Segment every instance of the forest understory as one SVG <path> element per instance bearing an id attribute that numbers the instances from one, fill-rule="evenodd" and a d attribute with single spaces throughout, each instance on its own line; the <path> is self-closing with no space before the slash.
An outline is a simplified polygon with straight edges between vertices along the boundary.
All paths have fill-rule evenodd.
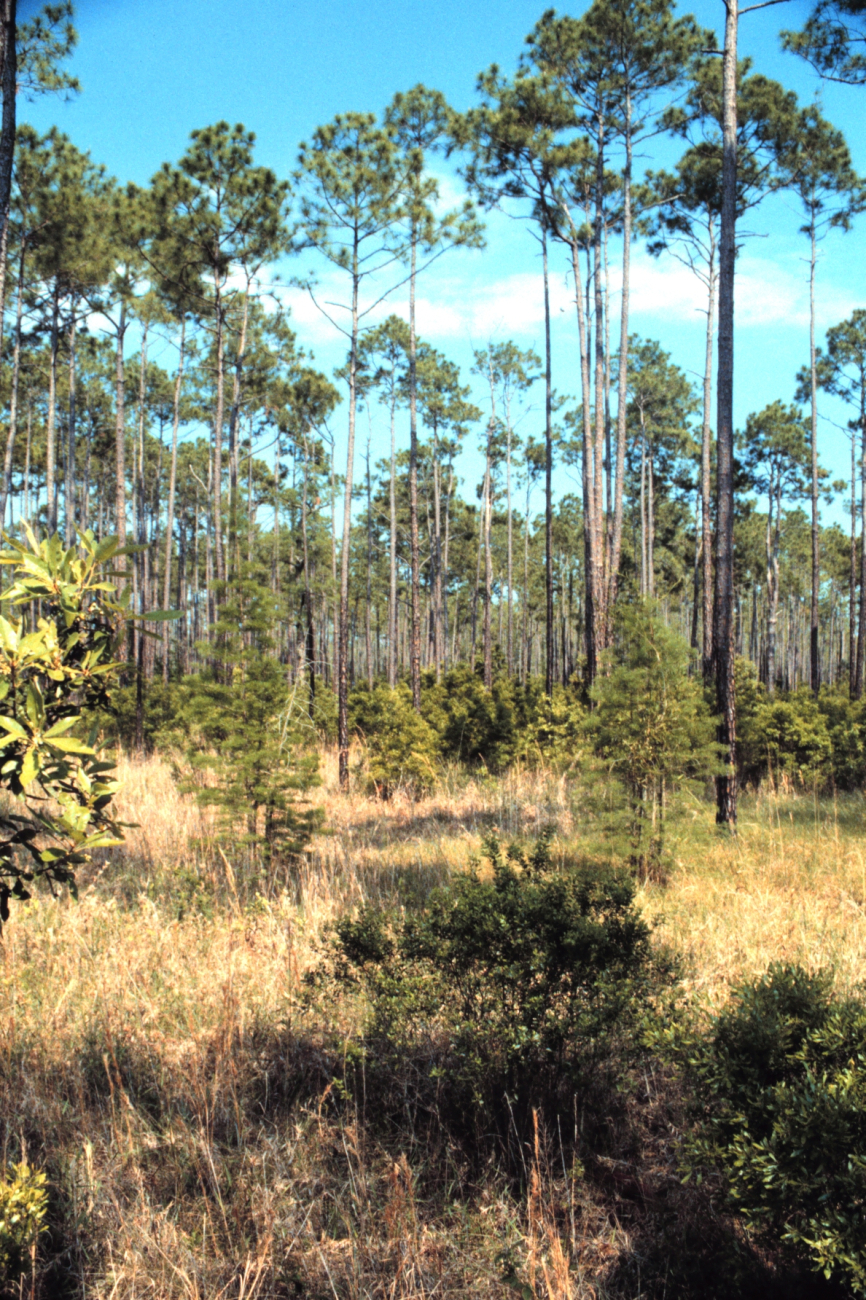
<path id="1" fill-rule="evenodd" d="M 413 1075 L 425 1062 L 406 1059 L 383 1104 L 374 1060 L 362 1090 L 347 1085 L 347 1057 L 357 1050 L 361 1009 L 353 996 L 304 997 L 303 976 L 320 962 L 329 925 L 369 903 L 410 910 L 469 865 L 490 833 L 524 842 L 553 827 L 552 855 L 603 853 L 606 801 L 579 776 L 513 769 L 499 778 L 450 770 L 428 798 L 381 801 L 339 791 L 335 751 L 321 755 L 326 826 L 291 872 L 267 885 L 244 876 L 217 841 L 213 814 L 182 794 L 164 758 L 120 758 L 119 817 L 140 824 L 80 881 L 80 900 L 40 897 L 17 908 L 4 930 L 0 1043 L 0 1099 L 7 1138 L 50 1178 L 47 1225 L 13 1294 L 34 1297 L 442 1297 L 566 1297 L 820 1296 L 825 1284 L 814 1273 L 790 1274 L 781 1260 L 754 1245 L 722 1204 L 712 1180 L 683 1182 L 680 1145 L 690 1121 L 677 1069 L 650 1055 L 624 1065 L 608 1094 L 574 1096 L 574 1134 L 533 1125 L 514 1170 L 493 1137 L 475 1143 L 414 1099 Z M 722 1007 L 732 985 L 780 960 L 814 970 L 832 967 L 842 988 L 853 988 L 866 976 L 866 879 L 860 794 L 821 799 L 784 789 L 743 799 L 737 838 L 715 830 L 711 805 L 694 798 L 669 814 L 665 881 L 641 884 L 636 898 L 658 944 L 678 953 L 684 992 L 708 1011 Z"/>

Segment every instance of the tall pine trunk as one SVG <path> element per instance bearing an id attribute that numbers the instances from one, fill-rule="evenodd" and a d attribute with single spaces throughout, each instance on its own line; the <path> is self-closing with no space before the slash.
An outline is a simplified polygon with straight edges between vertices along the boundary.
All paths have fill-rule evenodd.
<path id="1" fill-rule="evenodd" d="M 170 606 L 173 530 L 177 472 L 177 455 L 181 396 L 185 355 L 186 319 L 184 314 L 181 323 L 178 369 L 176 374 L 173 398 L 172 439 L 169 478 L 169 486 L 166 513 L 166 530 L 163 593 L 163 607 L 166 611 Z M 167 620 L 163 627 L 163 680 L 167 683 L 169 678 L 170 624 Z"/>
<path id="2" fill-rule="evenodd" d="M 358 237 L 356 230 L 352 255 L 352 283 L 351 338 L 349 365 L 349 421 L 341 555 L 337 663 L 338 687 L 338 765 L 340 790 L 349 792 L 349 742 L 348 719 L 349 669 L 349 580 L 351 537 L 351 509 L 355 440 L 357 395 L 357 355 L 359 320 L 358 296 L 360 279 Z"/>
<path id="3" fill-rule="evenodd" d="M 619 363 L 617 397 L 616 469 L 614 487 L 613 524 L 607 604 L 608 618 L 612 617 L 616 598 L 622 545 L 627 405 L 630 274 L 630 252 L 632 221 L 631 200 L 632 140 L 630 95 L 627 90 L 624 113 L 624 131 L 626 158 L 623 174 L 623 249 Z M 611 635 L 608 627 L 607 638 Z"/>
<path id="4" fill-rule="evenodd" d="M 710 215 L 708 225 L 710 254 L 709 263 L 706 344 L 703 386 L 703 409 L 701 455 L 702 598 L 702 677 L 708 685 L 713 678 L 713 578 L 711 488 L 711 442 L 712 434 L 710 416 L 712 385 L 713 343 L 716 287 L 717 276 L 715 260 L 716 256 L 715 227 L 714 217 Z"/>
<path id="5" fill-rule="evenodd" d="M 717 822 L 735 829 L 737 816 L 736 727 L 734 676 L 733 507 L 734 503 L 733 448 L 734 288 L 736 248 L 737 157 L 737 46 L 738 0 L 726 0 L 725 42 L 723 60 L 723 160 L 719 276 L 719 299 L 717 421 L 717 485 L 715 593 L 713 653 L 719 720 L 719 738 L 726 770 L 716 778 Z"/>
<path id="6" fill-rule="evenodd" d="M 545 341 L 545 574 L 546 620 L 545 690 L 548 695 L 552 694 L 554 679 L 555 655 L 554 601 L 553 596 L 553 557 L 552 553 L 553 537 L 552 476 L 553 443 L 552 422 L 552 366 L 547 231 L 543 225 L 542 231 L 543 281 Z M 488 470 L 488 493 L 489 489 L 489 474 Z"/>
<path id="7" fill-rule="evenodd" d="M 0 499 L 0 529 L 5 528 L 6 509 L 7 501 L 11 491 L 11 482 L 14 450 L 17 428 L 17 422 L 23 307 L 23 295 L 26 243 L 23 239 L 19 256 L 15 336 L 9 406 L 9 425 L 5 452 L 2 491 Z"/>
<path id="8" fill-rule="evenodd" d="M 420 553 L 418 511 L 418 471 L 416 295 L 417 235 L 413 225 L 410 262 L 409 300 L 410 353 L 409 360 L 410 452 L 409 479 L 411 590 L 410 676 L 413 707 L 420 712 L 421 705 L 421 644 Z"/>
<path id="9" fill-rule="evenodd" d="M 820 570 L 818 496 L 817 419 L 817 368 L 815 334 L 815 297 L 816 245 L 815 215 L 813 210 L 809 229 L 810 239 L 810 445 L 811 471 L 811 592 L 810 615 L 810 683 L 813 694 L 817 695 L 820 687 L 819 606 Z"/>

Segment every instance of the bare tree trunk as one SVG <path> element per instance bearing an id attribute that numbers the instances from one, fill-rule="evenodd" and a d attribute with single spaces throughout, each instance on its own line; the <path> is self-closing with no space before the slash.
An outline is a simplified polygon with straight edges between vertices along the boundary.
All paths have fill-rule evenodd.
<path id="1" fill-rule="evenodd" d="M 222 452 L 224 408 L 224 313 L 218 274 L 214 271 L 214 301 L 216 336 L 216 396 L 213 431 L 213 541 L 215 556 L 217 582 L 224 582 L 226 575 L 226 569 L 222 535 Z"/>
<path id="2" fill-rule="evenodd" d="M 417 240 L 413 229 L 411 249 L 409 310 L 410 342 L 409 370 L 410 444 L 409 491 L 410 507 L 411 597 L 410 673 L 413 707 L 420 712 L 421 706 L 421 621 L 420 598 L 420 553 L 418 511 L 418 449 L 417 426 L 417 350 L 416 327 L 416 274 Z"/>
<path id="3" fill-rule="evenodd" d="M 848 660 L 849 696 L 854 699 L 855 687 L 856 631 L 856 524 L 856 432 L 852 431 L 851 448 L 851 496 L 850 505 L 851 513 L 850 536 L 849 595 L 849 647 Z"/>
<path id="4" fill-rule="evenodd" d="M 238 437 L 241 399 L 241 381 L 246 349 L 250 292 L 250 279 L 248 275 L 244 296 L 241 328 L 234 368 L 232 401 L 229 420 L 229 460 L 230 464 L 229 503 L 229 565 L 232 561 L 232 553 L 238 544 Z"/>
<path id="5" fill-rule="evenodd" d="M 713 574 L 711 496 L 711 442 L 712 434 L 710 417 L 712 378 L 714 315 L 717 276 L 715 264 L 716 251 L 714 218 L 711 214 L 708 222 L 710 247 L 705 364 L 703 387 L 703 412 L 701 458 L 701 519 L 703 556 L 702 567 L 702 677 L 708 684 L 713 678 Z"/>
<path id="6" fill-rule="evenodd" d="M 553 587 L 552 524 L 553 517 L 552 496 L 552 391 L 552 365 L 547 235 L 546 228 L 542 227 L 543 284 L 545 333 L 545 567 L 546 629 L 545 689 L 548 696 L 552 693 L 554 681 L 554 610 Z"/>
<path id="7" fill-rule="evenodd" d="M 631 100 L 627 90 L 624 111 L 624 132 L 626 159 L 623 174 L 623 251 L 618 390 L 616 468 L 614 491 L 613 526 L 607 604 L 608 616 L 612 616 L 616 599 L 622 543 L 626 429 L 628 358 L 629 295 L 630 291 L 630 251 L 632 222 L 631 199 L 632 144 L 631 131 Z"/>
<path id="8" fill-rule="evenodd" d="M 713 656 L 719 716 L 719 738 L 727 770 L 717 777 L 717 822 L 735 829 L 737 816 L 736 725 L 734 682 L 733 605 L 733 506 L 734 502 L 733 445 L 734 287 L 736 244 L 737 137 L 737 44 L 738 0 L 726 0 L 726 20 L 723 65 L 723 162 L 719 284 L 717 455 L 717 527 Z"/>
<path id="9" fill-rule="evenodd" d="M 365 643 L 367 683 L 371 691 L 374 683 L 374 669 L 372 647 L 372 627 L 371 623 L 372 605 L 372 567 L 373 563 L 372 528 L 372 503 L 370 457 L 370 438 L 368 435 L 366 454 L 367 536 L 367 563 L 365 629 Z"/>
<path id="10" fill-rule="evenodd" d="M 487 690 L 492 690 L 492 639 L 491 616 L 493 574 L 491 539 L 492 503 L 492 443 L 494 427 L 492 418 L 488 428 L 485 481 L 485 489 L 483 499 L 483 530 L 485 561 L 485 571 L 483 635 L 483 675 L 484 685 Z"/>
<path id="11" fill-rule="evenodd" d="M 349 774 L 348 696 L 349 692 L 348 662 L 349 648 L 349 583 L 351 532 L 351 508 L 355 439 L 357 393 L 357 347 L 359 322 L 358 307 L 359 278 L 358 259 L 358 237 L 356 231 L 352 261 L 353 283 L 351 317 L 351 343 L 349 363 L 349 420 L 346 479 L 344 493 L 343 529 L 341 556 L 339 623 L 337 663 L 338 679 L 338 751 L 339 784 L 342 792 L 349 792 Z"/>
<path id="12" fill-rule="evenodd" d="M 398 673 L 398 649 L 397 543 L 396 474 L 396 404 L 392 396 L 390 412 L 391 432 L 391 449 L 389 491 L 389 638 L 388 661 L 388 682 L 391 689 L 395 689 Z"/>
<path id="13" fill-rule="evenodd" d="M 2 492 L 0 499 L 0 529 L 5 528 L 6 508 L 8 498 L 10 494 L 15 439 L 17 430 L 17 421 L 23 306 L 23 292 L 26 246 L 26 242 L 22 241 L 19 259 L 15 336 L 9 406 L 9 425 L 5 453 Z"/>
<path id="14" fill-rule="evenodd" d="M 57 366 L 59 335 L 59 280 L 55 278 L 52 300 L 52 322 L 51 326 L 48 404 L 46 426 L 46 484 L 47 506 L 47 530 L 50 537 L 57 531 L 56 474 L 56 402 Z"/>
<path id="15" fill-rule="evenodd" d="M 866 386 L 861 384 L 861 413 L 860 417 L 861 447 L 860 465 L 861 471 L 861 557 L 857 644 L 856 653 L 854 698 L 860 699 L 863 691 L 864 665 L 864 655 L 866 655 Z"/>
<path id="16" fill-rule="evenodd" d="M 175 381 L 173 407 L 172 440 L 167 508 L 163 593 L 163 609 L 168 610 L 170 606 L 173 530 L 177 467 L 177 455 L 181 397 L 185 352 L 185 330 L 186 320 L 184 315 L 181 325 L 178 368 Z M 163 628 L 163 680 L 167 684 L 169 675 L 170 624 L 167 620 Z"/>
<path id="17" fill-rule="evenodd" d="M 815 298 L 816 242 L 815 220 L 813 214 L 810 229 L 810 383 L 811 392 L 810 413 L 811 492 L 811 602 L 810 625 L 810 683 L 813 694 L 817 695 L 820 687 L 819 617 L 820 563 L 819 544 L 817 430 L 817 371 L 815 333 Z"/>
<path id="18" fill-rule="evenodd" d="M 2 338 L 6 296 L 6 271 L 10 206 L 16 127 L 17 60 L 16 35 L 16 16 L 17 0 L 2 0 L 2 30 L 0 34 L 2 66 L 0 70 L 0 92 L 2 96 L 2 123 L 0 127 L 0 343 Z"/>
<path id="19" fill-rule="evenodd" d="M 74 294 L 71 299 L 69 337 L 68 402 L 68 419 L 64 500 L 65 504 L 65 530 L 67 546 L 71 546 L 74 538 L 76 521 L 75 516 L 76 481 L 75 450 L 76 424 L 76 300 Z"/>

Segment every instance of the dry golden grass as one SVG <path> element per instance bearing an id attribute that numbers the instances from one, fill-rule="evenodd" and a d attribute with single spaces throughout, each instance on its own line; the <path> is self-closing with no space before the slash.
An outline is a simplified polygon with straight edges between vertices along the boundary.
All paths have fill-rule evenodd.
<path id="1" fill-rule="evenodd" d="M 397 1155 L 375 1144 L 358 1121 L 330 1109 L 324 1048 L 290 1006 L 327 922 L 366 899 L 413 899 L 468 862 L 492 829 L 508 839 L 555 825 L 560 847 L 599 846 L 588 792 L 555 774 L 517 772 L 498 779 L 451 774 L 427 800 L 381 803 L 337 791 L 334 755 L 324 754 L 321 792 L 327 827 L 292 878 L 259 895 L 231 854 L 215 852 L 213 820 L 179 790 L 162 760 L 120 759 L 120 818 L 137 823 L 123 848 L 91 869 L 77 902 L 42 897 L 14 912 L 0 947 L 0 1099 L 5 1157 L 22 1151 L 48 1170 L 58 1200 L 32 1283 L 33 1297 L 65 1294 L 102 1300 L 288 1296 L 420 1299 L 510 1296 L 518 1284 L 544 1300 L 606 1296 L 604 1278 L 632 1250 L 627 1230 L 536 1147 L 527 1200 L 521 1203 L 495 1178 L 462 1198 L 430 1183 L 432 1163 L 421 1150 Z M 717 836 L 707 805 L 685 812 L 670 828 L 672 864 L 666 886 L 647 885 L 640 897 L 663 937 L 687 958 L 690 984 L 716 1004 L 733 981 L 778 959 L 835 967 L 845 984 L 866 979 L 866 869 L 862 798 L 821 804 L 802 796 L 744 800 L 738 840 Z M 294 1079 L 301 1079 L 309 1099 L 295 1102 Z"/>

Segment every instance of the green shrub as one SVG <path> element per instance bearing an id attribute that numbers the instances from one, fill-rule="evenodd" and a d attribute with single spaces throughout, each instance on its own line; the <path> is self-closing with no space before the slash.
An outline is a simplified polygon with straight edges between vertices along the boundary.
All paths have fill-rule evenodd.
<path id="1" fill-rule="evenodd" d="M 514 748 L 515 757 L 531 767 L 548 766 L 561 770 L 574 768 L 584 759 L 587 750 L 586 723 L 586 709 L 572 689 L 556 684 L 550 697 L 541 690 L 533 691 L 531 682 L 523 691 L 523 718 L 519 726 Z"/>
<path id="2" fill-rule="evenodd" d="M 369 789 L 383 799 L 388 799 L 400 788 L 415 797 L 432 788 L 436 780 L 439 744 L 437 735 L 428 722 L 414 710 L 409 687 L 402 683 L 393 690 L 383 685 L 370 689 L 356 689 L 350 698 L 350 727 L 365 741 Z"/>
<path id="3" fill-rule="evenodd" d="M 527 855 L 513 847 L 504 855 L 495 838 L 487 841 L 484 855 L 492 871 L 483 878 L 478 866 L 433 893 L 421 912 L 398 917 L 373 906 L 336 926 L 337 978 L 345 984 L 359 984 L 369 997 L 368 1037 L 376 1047 L 369 1053 L 367 1071 L 390 1058 L 399 1069 L 420 1056 L 430 1061 L 424 1077 L 437 1081 L 435 1106 L 490 1131 L 491 1125 L 507 1143 L 509 1132 L 524 1140 L 533 1106 L 553 1113 L 561 1103 L 570 1111 L 574 1088 L 595 1076 L 616 1034 L 645 1002 L 661 973 L 650 948 L 650 930 L 635 908 L 632 881 L 624 875 L 576 863 L 552 864 L 549 838 L 544 835 Z"/>
<path id="4" fill-rule="evenodd" d="M 692 1167 L 710 1163 L 722 1172 L 728 1199 L 754 1232 L 777 1243 L 825 1274 L 866 1295 L 866 1003 L 860 998 L 836 999 L 827 974 L 812 975 L 795 966 L 773 965 L 764 976 L 737 989 L 730 1005 L 714 1022 L 710 1034 L 692 1044 L 688 1071 L 703 1113 L 697 1135 L 688 1146 Z"/>
<path id="5" fill-rule="evenodd" d="M 832 774 L 833 749 L 827 723 L 810 690 L 805 686 L 783 698 L 767 699 L 756 708 L 752 722 L 753 740 L 763 751 L 770 776 L 776 778 L 783 774 L 800 784 L 811 785 L 828 780 Z"/>
<path id="6" fill-rule="evenodd" d="M 610 657 L 609 671 L 598 678 L 592 692 L 597 707 L 587 722 L 597 753 L 624 786 L 628 800 L 632 860 L 642 876 L 656 873 L 663 849 L 668 794 L 673 787 L 689 779 L 704 779 L 719 768 L 719 748 L 715 741 L 713 722 L 697 679 L 688 675 L 691 653 L 686 641 L 654 615 L 651 607 L 644 604 L 619 611 L 616 646 Z"/>
<path id="7" fill-rule="evenodd" d="M 43 1229 L 47 1208 L 46 1178 L 44 1173 L 32 1171 L 25 1161 L 13 1166 L 0 1180 L 0 1278 L 5 1282 L 16 1282 L 25 1271 L 28 1253 Z"/>
<path id="8" fill-rule="evenodd" d="M 866 781 L 866 700 L 851 700 L 845 690 L 822 688 L 818 700 L 818 708 L 825 720 L 832 749 L 832 769 L 833 781 L 839 789 L 851 791 L 861 789 Z"/>
<path id="9" fill-rule="evenodd" d="M 422 714 L 439 736 L 443 756 L 470 766 L 483 766 L 493 771 L 501 771 L 513 760 L 520 722 L 517 684 L 511 679 L 502 675 L 495 679 L 491 691 L 485 689 L 481 675 L 466 665 L 458 665 L 445 674 L 438 684 L 427 674 L 422 693 Z"/>

